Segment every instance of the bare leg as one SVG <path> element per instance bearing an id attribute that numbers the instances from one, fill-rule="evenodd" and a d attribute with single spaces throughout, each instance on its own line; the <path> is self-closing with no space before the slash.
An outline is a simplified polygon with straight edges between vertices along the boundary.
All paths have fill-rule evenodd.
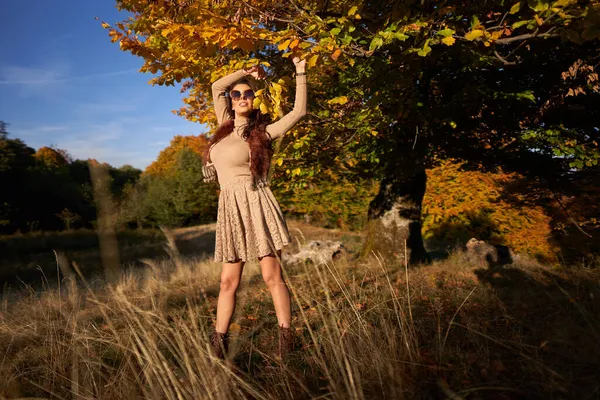
<path id="1" fill-rule="evenodd" d="M 289 292 L 286 284 L 283 278 L 280 262 L 279 263 L 281 252 L 279 251 L 277 257 L 271 255 L 260 258 L 259 261 L 263 278 L 271 294 L 273 301 L 278 321 L 279 327 L 289 328 L 291 324 L 291 304 Z"/>
<path id="2" fill-rule="evenodd" d="M 235 309 L 236 301 L 236 293 L 240 282 L 243 269 L 245 263 L 241 261 L 237 263 L 224 263 L 222 267 L 220 289 L 217 306 L 217 319 L 215 328 L 218 333 L 227 333 L 232 315 Z"/>

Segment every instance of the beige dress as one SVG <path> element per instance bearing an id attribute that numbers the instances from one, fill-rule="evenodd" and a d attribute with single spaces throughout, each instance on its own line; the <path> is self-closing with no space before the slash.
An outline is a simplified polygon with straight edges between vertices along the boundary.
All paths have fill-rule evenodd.
<path id="1" fill-rule="evenodd" d="M 255 185 L 250 169 L 249 145 L 241 136 L 244 127 L 248 121 L 239 117 L 235 119 L 233 132 L 213 145 L 210 150 L 210 160 L 214 164 L 221 190 L 219 197 L 214 261 L 223 263 L 245 261 L 275 253 L 292 241 L 280 207 L 267 182 L 262 181 Z M 267 126 L 266 131 L 273 140 L 283 135 L 306 114 L 306 76 L 297 76 L 295 105 L 293 110 L 276 122 Z M 242 70 L 215 81 L 212 87 L 213 97 L 219 125 L 229 119 L 225 94 L 230 86 L 245 76 Z"/>

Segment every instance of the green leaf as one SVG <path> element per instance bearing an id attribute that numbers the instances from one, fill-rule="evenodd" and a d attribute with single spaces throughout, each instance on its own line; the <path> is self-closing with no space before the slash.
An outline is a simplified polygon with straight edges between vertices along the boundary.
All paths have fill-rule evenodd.
<path id="1" fill-rule="evenodd" d="M 336 28 L 331 29 L 330 32 L 333 36 L 337 36 L 341 31 L 341 29 L 336 27 Z"/>
<path id="2" fill-rule="evenodd" d="M 528 4 L 531 9 L 537 12 L 540 12 L 548 10 L 550 6 L 548 1 L 543 0 L 528 0 Z"/>
<path id="3" fill-rule="evenodd" d="M 472 29 L 480 25 L 480 23 L 479 18 L 475 15 L 473 15 L 471 21 L 471 27 Z"/>
<path id="4" fill-rule="evenodd" d="M 521 2 L 518 2 L 512 6 L 509 12 L 511 13 L 509 14 L 515 14 L 519 12 L 521 8 Z"/>
<path id="5" fill-rule="evenodd" d="M 533 91 L 526 91 L 517 94 L 517 98 L 520 99 L 530 100 L 530 101 L 535 103 L 536 101 L 535 95 L 534 95 Z"/>
<path id="6" fill-rule="evenodd" d="M 525 25 L 526 25 L 532 21 L 530 20 L 526 20 L 522 21 L 518 21 L 513 24 L 512 27 L 513 30 L 517 29 Z"/>
<path id="7" fill-rule="evenodd" d="M 404 41 L 409 38 L 408 37 L 407 35 L 401 32 L 396 32 L 394 35 L 395 39 L 402 41 Z"/>
<path id="8" fill-rule="evenodd" d="M 370 44 L 369 49 L 370 51 L 374 51 L 375 50 L 383 45 L 383 38 L 379 37 L 381 36 L 377 36 L 375 37 L 374 37 Z"/>
<path id="9" fill-rule="evenodd" d="M 449 37 L 455 34 L 455 30 L 447 28 L 442 30 L 441 30 L 436 33 L 444 37 Z"/>
<path id="10" fill-rule="evenodd" d="M 424 57 L 428 55 L 431 51 L 431 47 L 429 45 L 429 41 L 431 40 L 427 39 L 422 49 L 419 50 L 418 53 L 419 56 Z"/>

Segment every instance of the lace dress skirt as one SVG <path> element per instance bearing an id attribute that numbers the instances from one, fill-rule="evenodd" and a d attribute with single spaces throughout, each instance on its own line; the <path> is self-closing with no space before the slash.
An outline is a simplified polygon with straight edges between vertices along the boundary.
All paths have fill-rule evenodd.
<path id="1" fill-rule="evenodd" d="M 218 212 L 216 230 L 215 261 L 223 263 L 245 261 L 275 253 L 286 245 L 292 243 L 288 228 L 278 203 L 268 185 L 262 181 L 255 185 L 252 177 L 246 176 L 235 179 L 221 186 L 218 204 Z"/>

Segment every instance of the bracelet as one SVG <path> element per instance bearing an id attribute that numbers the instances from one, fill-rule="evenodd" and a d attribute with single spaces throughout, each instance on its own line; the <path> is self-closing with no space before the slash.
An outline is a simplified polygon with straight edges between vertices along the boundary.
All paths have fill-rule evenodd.
<path id="1" fill-rule="evenodd" d="M 300 72 L 295 74 L 297 75 L 295 76 L 301 76 L 306 75 L 306 72 Z"/>

